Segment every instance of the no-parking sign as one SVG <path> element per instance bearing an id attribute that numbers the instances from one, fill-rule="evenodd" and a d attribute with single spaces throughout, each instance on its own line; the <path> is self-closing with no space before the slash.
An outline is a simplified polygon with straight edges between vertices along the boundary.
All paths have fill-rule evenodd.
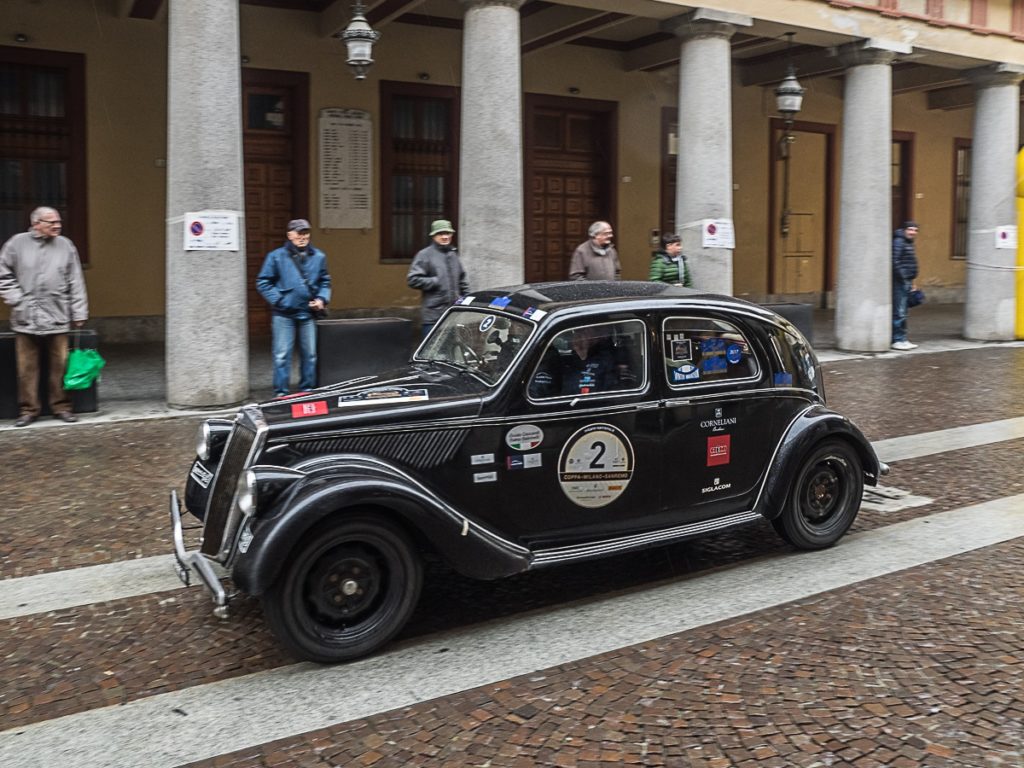
<path id="1" fill-rule="evenodd" d="M 237 212 L 229 211 L 209 211 L 191 212 L 184 214 L 184 251 L 239 251 L 239 216 Z"/>

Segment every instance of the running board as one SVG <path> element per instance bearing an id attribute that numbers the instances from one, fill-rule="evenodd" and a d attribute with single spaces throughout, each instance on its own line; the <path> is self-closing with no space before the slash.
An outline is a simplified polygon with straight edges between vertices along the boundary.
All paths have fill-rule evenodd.
<path id="1" fill-rule="evenodd" d="M 747 511 L 705 521 L 593 543 L 539 550 L 532 556 L 531 563 L 532 568 L 548 566 L 576 560 L 592 558 L 652 545 L 664 544 L 729 528 L 754 522 L 763 518 L 756 512 Z"/>

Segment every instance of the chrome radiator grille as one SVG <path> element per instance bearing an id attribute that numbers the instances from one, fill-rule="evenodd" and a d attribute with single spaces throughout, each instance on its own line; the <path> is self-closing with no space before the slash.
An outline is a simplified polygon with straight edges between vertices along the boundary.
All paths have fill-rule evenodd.
<path id="1" fill-rule="evenodd" d="M 219 466 L 210 491 L 205 517 L 205 524 L 201 551 L 207 555 L 216 555 L 220 548 L 227 525 L 238 479 L 245 467 L 255 441 L 256 432 L 236 424 L 228 440 Z"/>

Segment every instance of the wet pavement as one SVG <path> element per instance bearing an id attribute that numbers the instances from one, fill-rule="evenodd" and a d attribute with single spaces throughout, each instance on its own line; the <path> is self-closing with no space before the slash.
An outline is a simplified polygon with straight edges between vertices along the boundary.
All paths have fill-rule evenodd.
<path id="1" fill-rule="evenodd" d="M 1024 565 L 1024 539 L 1015 539 L 881 577 L 514 678 L 191 763 L 197 766 L 705 766 L 712 768 L 767 766 L 1024 766 L 1024 596 L 1017 577 Z M 213 619 L 206 593 L 191 587 L 0 620 L 0 748 L 22 728 L 198 686 L 284 668 L 293 663 L 275 647 L 255 599 L 238 599 L 228 622 Z M 3 580 L 168 553 L 167 490 L 184 484 L 199 416 L 48 425 L 2 432 L 0 554 Z M 702 577 L 788 553 L 769 525 L 761 524 L 727 535 L 485 583 L 466 579 L 430 562 L 423 600 L 397 644 L 403 648 L 520 615 L 535 615 L 617 594 L 643 594 L 658 584 Z M 1024 346 L 981 345 L 957 351 L 847 358 L 838 355 L 824 366 L 829 402 L 876 441 L 1024 416 Z M 878 532 L 904 521 L 1024 493 L 1024 438 L 952 450 L 937 445 L 930 455 L 895 462 L 884 484 L 932 499 L 930 503 L 889 513 L 862 511 L 852 532 Z M 235 717 L 225 700 L 225 728 Z M 45 764 L 26 754 L 24 765 Z M 842 542 L 830 553 L 843 557 Z"/>

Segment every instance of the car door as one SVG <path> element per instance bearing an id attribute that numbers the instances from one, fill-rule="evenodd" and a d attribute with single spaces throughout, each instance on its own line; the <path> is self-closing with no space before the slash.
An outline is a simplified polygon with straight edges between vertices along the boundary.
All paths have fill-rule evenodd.
<path id="1" fill-rule="evenodd" d="M 769 383 L 770 377 L 762 343 L 754 330 L 735 318 L 696 312 L 663 316 L 659 330 L 660 359 L 655 377 L 664 394 L 662 473 L 663 477 L 662 506 L 668 524 L 698 521 L 750 509 L 777 444 L 777 399 Z"/>
<path id="2" fill-rule="evenodd" d="M 580 320 L 554 328 L 522 367 L 519 381 L 497 426 L 497 441 L 479 434 L 474 438 L 493 446 L 479 460 L 494 460 L 492 497 L 495 502 L 488 515 L 494 526 L 533 549 L 611 538 L 642 528 L 647 518 L 657 515 L 660 504 L 658 477 L 660 470 L 658 446 L 661 434 L 658 398 L 650 393 L 650 328 L 643 317 L 620 315 L 612 319 Z M 574 358 L 582 335 L 587 335 L 607 371 L 594 362 L 598 357 Z"/>

